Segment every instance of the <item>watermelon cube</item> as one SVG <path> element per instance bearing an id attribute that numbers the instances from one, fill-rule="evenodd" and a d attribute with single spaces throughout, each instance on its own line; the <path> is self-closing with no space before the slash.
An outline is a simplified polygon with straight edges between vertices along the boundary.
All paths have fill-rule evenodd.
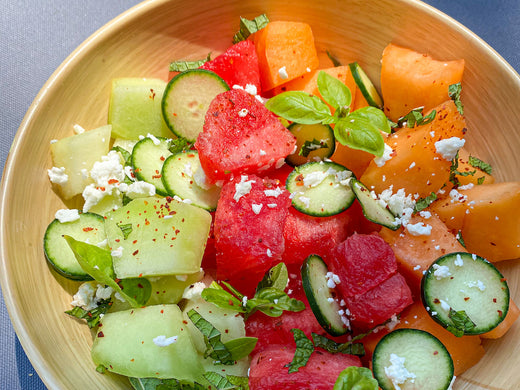
<path id="1" fill-rule="evenodd" d="M 232 89 L 218 95 L 209 106 L 205 119 L 203 130 L 198 136 L 195 146 L 199 153 L 200 163 L 210 182 L 214 182 L 227 179 L 242 174 L 264 174 L 270 169 L 278 167 L 284 163 L 284 158 L 295 150 L 296 139 L 281 123 L 275 115 L 253 96 L 241 89 Z"/>
<path id="2" fill-rule="evenodd" d="M 212 71 L 221 77 L 231 88 L 235 85 L 246 87 L 247 84 L 254 85 L 259 93 L 261 89 L 259 67 L 258 57 L 256 51 L 254 43 L 249 40 L 244 40 L 230 47 L 222 54 L 203 64 L 200 68 Z"/>
<path id="3" fill-rule="evenodd" d="M 243 175 L 232 179 L 223 186 L 215 215 L 214 229 L 217 269 L 217 278 L 221 280 L 227 280 L 236 288 L 247 295 L 251 296 L 260 280 L 271 267 L 281 261 L 284 248 L 283 229 L 290 204 L 289 194 L 284 187 L 278 187 L 278 182 L 252 175 Z"/>

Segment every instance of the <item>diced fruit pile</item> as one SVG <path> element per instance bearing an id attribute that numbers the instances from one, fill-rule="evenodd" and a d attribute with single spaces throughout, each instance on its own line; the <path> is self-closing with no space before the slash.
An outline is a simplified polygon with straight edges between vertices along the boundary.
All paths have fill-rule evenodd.
<path id="1" fill-rule="evenodd" d="M 502 337 L 520 314 L 509 292 L 507 282 L 491 262 L 520 258 L 520 182 L 494 183 L 491 166 L 465 150 L 466 124 L 459 95 L 465 60 L 441 61 L 390 43 L 382 53 L 381 76 L 382 99 L 359 63 L 321 65 L 309 24 L 285 21 L 269 22 L 264 15 L 252 20 L 242 19 L 238 42 L 214 59 L 172 62 L 169 83 L 156 79 L 119 79 L 113 81 L 109 111 L 109 124 L 87 132 L 75 125 L 76 135 L 51 143 L 53 165 L 48 174 L 58 194 L 66 201 L 82 194 L 83 209 L 60 209 L 44 235 L 46 260 L 64 277 L 81 282 L 68 314 L 85 320 L 96 331 L 91 354 L 99 372 L 108 371 L 129 377 L 133 388 L 248 389 L 375 389 L 448 388 L 455 377 L 477 363 L 484 354 L 481 339 Z"/>

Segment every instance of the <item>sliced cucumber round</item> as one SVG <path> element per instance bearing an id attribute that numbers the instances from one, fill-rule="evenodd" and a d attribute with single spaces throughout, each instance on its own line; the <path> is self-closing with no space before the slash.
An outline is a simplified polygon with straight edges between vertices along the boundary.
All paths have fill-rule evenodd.
<path id="1" fill-rule="evenodd" d="M 106 238 L 104 226 L 104 218 L 100 215 L 88 212 L 79 214 L 79 219 L 71 222 L 61 222 L 55 218 L 48 226 L 44 235 L 43 242 L 45 256 L 50 265 L 60 274 L 69 279 L 82 281 L 93 280 L 82 268 L 77 261 L 75 256 L 63 236 L 66 234 L 80 241 L 87 242 L 94 245 L 102 243 Z"/>
<path id="2" fill-rule="evenodd" d="M 442 256 L 431 265 L 423 277 L 421 287 L 423 303 L 431 317 L 443 326 L 457 335 L 477 335 L 490 331 L 500 324 L 506 316 L 509 308 L 509 289 L 505 279 L 495 266 L 485 259 L 476 255 L 465 252 L 456 252 Z"/>
<path id="3" fill-rule="evenodd" d="M 215 73 L 211 71 L 202 69 L 195 69 L 179 73 L 168 83 L 165 89 L 162 100 L 162 112 L 164 120 L 170 129 L 179 137 L 185 138 L 190 142 L 195 142 L 198 134 L 202 131 L 205 117 L 208 108 L 212 100 L 219 94 L 229 90 L 229 87 L 224 80 Z"/>
<path id="4" fill-rule="evenodd" d="M 327 284 L 327 279 L 328 267 L 319 255 L 310 255 L 304 262 L 301 269 L 302 283 L 304 291 L 310 306 L 317 320 L 326 331 L 333 336 L 339 336 L 345 334 L 349 331 L 348 323 L 340 313 L 341 308 Z"/>
<path id="5" fill-rule="evenodd" d="M 333 130 L 329 125 L 321 124 L 312 124 L 310 125 L 294 123 L 287 128 L 296 137 L 297 147 L 296 152 L 286 157 L 286 162 L 292 166 L 296 166 L 304 164 L 311 161 L 316 161 L 315 159 L 323 160 L 332 156 L 335 150 L 335 139 Z"/>
<path id="6" fill-rule="evenodd" d="M 135 144 L 132 152 L 131 163 L 134 169 L 134 174 L 137 180 L 144 181 L 154 185 L 156 188 L 156 193 L 163 196 L 167 196 L 168 193 L 161 179 L 162 175 L 161 173 L 163 164 L 168 157 L 172 154 L 169 150 L 171 140 L 166 138 L 153 138 L 145 137 Z"/>
<path id="7" fill-rule="evenodd" d="M 188 199 L 192 204 L 207 210 L 211 211 L 215 210 L 217 205 L 220 194 L 220 187 L 213 185 L 206 185 L 200 182 L 204 180 L 205 176 L 197 176 L 202 168 L 199 161 L 198 152 L 194 150 L 189 150 L 169 156 L 164 163 L 162 170 L 162 180 L 165 188 L 170 196 L 178 196 L 184 200 Z"/>
<path id="8" fill-rule="evenodd" d="M 375 87 L 372 82 L 357 62 L 348 64 L 355 82 L 357 86 L 370 106 L 372 106 L 381 109 L 383 108 L 383 101 Z"/>
<path id="9" fill-rule="evenodd" d="M 355 196 L 348 182 L 354 176 L 352 172 L 342 165 L 329 161 L 321 162 L 310 162 L 295 168 L 289 175 L 286 182 L 286 189 L 291 192 L 292 200 L 292 205 L 298 210 L 306 214 L 314 216 L 330 216 L 340 213 L 350 207 L 354 200 Z"/>
<path id="10" fill-rule="evenodd" d="M 447 390 L 452 382 L 454 371 L 453 360 L 445 347 L 436 337 L 429 333 L 418 329 L 397 329 L 383 337 L 376 346 L 373 353 L 372 362 L 374 376 L 383 390 L 394 390 L 398 388 L 405 390 Z"/>
<path id="11" fill-rule="evenodd" d="M 397 230 L 401 225 L 394 214 L 388 209 L 384 207 L 371 196 L 369 189 L 356 179 L 350 179 L 350 185 L 362 208 L 364 216 L 370 221 L 388 228 L 392 230 Z"/>

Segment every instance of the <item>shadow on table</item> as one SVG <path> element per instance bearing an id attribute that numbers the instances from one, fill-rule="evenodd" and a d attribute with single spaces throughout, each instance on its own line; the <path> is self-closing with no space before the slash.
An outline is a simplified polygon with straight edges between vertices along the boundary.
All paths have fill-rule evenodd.
<path id="1" fill-rule="evenodd" d="M 45 386 L 34 369 L 31 363 L 25 353 L 17 337 L 15 343 L 16 362 L 16 366 L 18 371 L 18 376 L 21 390 L 46 390 Z"/>

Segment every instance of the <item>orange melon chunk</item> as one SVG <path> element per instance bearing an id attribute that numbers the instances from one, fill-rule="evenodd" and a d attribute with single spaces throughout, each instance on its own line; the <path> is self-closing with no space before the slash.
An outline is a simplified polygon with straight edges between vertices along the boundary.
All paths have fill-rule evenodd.
<path id="1" fill-rule="evenodd" d="M 356 177 L 360 177 L 364 172 L 374 157 L 374 155 L 364 151 L 356 149 L 353 149 L 345 145 L 343 145 L 337 142 L 335 151 L 333 155 L 331 156 L 331 160 L 346 167 L 353 172 Z"/>
<path id="2" fill-rule="evenodd" d="M 458 112 L 453 101 L 449 100 L 436 107 L 437 114 L 431 123 L 413 128 L 404 128 L 389 136 L 385 142 L 393 151 L 391 159 L 385 162 L 383 166 L 378 167 L 375 160 L 371 162 L 360 180 L 369 188 L 379 193 L 393 185 L 394 192 L 403 188 L 407 194 L 418 194 L 422 199 L 432 192 L 436 192 L 449 180 L 451 161 L 445 160 L 436 150 L 435 142 L 453 137 L 462 138 L 466 130 L 464 118 Z"/>
<path id="3" fill-rule="evenodd" d="M 413 109 L 423 105 L 425 113 L 449 98 L 448 91 L 450 85 L 461 81 L 464 68 L 464 60 L 444 61 L 437 61 L 428 55 L 419 53 L 415 51 L 392 44 L 389 44 L 384 50 L 382 58 L 381 81 L 382 96 L 384 101 L 384 111 L 391 120 L 397 121 L 399 117 L 404 116 Z"/>
<path id="4" fill-rule="evenodd" d="M 278 86 L 307 73 L 308 69 L 313 70 L 317 69 L 319 65 L 319 61 L 311 28 L 308 24 L 299 22 L 279 21 L 274 21 L 269 23 L 266 27 L 254 34 L 254 40 L 259 60 L 260 73 L 262 89 L 266 91 Z"/>

